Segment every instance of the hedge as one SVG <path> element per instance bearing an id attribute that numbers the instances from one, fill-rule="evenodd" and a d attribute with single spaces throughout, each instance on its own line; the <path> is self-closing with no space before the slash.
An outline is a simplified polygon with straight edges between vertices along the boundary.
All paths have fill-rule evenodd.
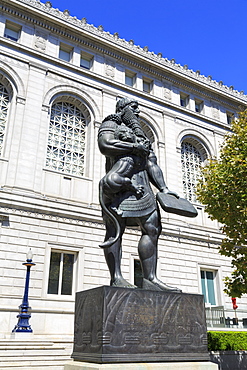
<path id="1" fill-rule="evenodd" d="M 233 350 L 237 351 L 242 350 L 247 350 L 247 331 L 245 332 L 223 331 L 208 331 L 208 347 L 209 351 L 216 351 Z"/>

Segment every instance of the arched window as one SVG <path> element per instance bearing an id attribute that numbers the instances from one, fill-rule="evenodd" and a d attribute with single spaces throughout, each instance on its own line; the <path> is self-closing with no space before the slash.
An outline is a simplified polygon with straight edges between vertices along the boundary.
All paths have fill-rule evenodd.
<path id="1" fill-rule="evenodd" d="M 8 109 L 10 98 L 8 91 L 6 89 L 3 84 L 0 83 L 0 154 L 2 154 L 3 142 L 6 126 L 7 119 Z"/>
<path id="2" fill-rule="evenodd" d="M 183 189 L 184 195 L 189 201 L 196 202 L 196 187 L 198 179 L 200 176 L 200 168 L 206 159 L 207 158 L 207 154 L 205 149 L 201 143 L 195 139 L 191 138 L 185 138 L 181 144 L 181 155 L 182 173 Z"/>
<path id="3" fill-rule="evenodd" d="M 64 101 L 60 101 L 53 104 L 51 111 L 49 131 L 48 144 L 46 163 L 46 167 L 52 169 L 60 171 L 69 174 L 73 174 L 81 176 L 84 174 L 85 154 L 85 138 L 86 118 L 86 114 L 75 105 Z"/>
<path id="4" fill-rule="evenodd" d="M 146 121 L 142 118 L 140 118 L 140 124 L 144 132 L 149 140 L 150 140 L 151 144 L 153 144 L 155 140 L 154 135 L 151 129 Z"/>

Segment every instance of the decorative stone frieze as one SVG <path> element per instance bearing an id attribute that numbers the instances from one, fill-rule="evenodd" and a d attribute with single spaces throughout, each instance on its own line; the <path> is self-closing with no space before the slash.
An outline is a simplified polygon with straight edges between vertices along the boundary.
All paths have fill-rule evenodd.
<path id="1" fill-rule="evenodd" d="M 28 69 L 28 63 L 26 63 L 22 61 L 17 59 L 11 58 L 5 54 L 3 53 L 1 53 L 0 56 L 0 61 L 4 62 L 5 63 L 9 66 L 16 67 L 24 69 Z"/>
<path id="2" fill-rule="evenodd" d="M 63 14 L 68 17 L 70 16 L 70 13 L 68 9 L 67 9 L 63 11 Z"/>
<path id="3" fill-rule="evenodd" d="M 193 121 L 188 121 L 178 118 L 176 118 L 175 121 L 175 123 L 183 127 L 185 127 L 189 129 L 195 128 L 198 135 L 199 133 L 204 134 L 202 135 L 207 136 L 208 134 L 208 132 L 213 132 L 213 129 L 209 129 L 205 127 L 201 126 L 196 122 L 196 123 Z"/>
<path id="4" fill-rule="evenodd" d="M 123 47 L 134 53 L 149 59 L 157 63 L 157 65 L 162 65 L 162 68 L 167 67 L 174 72 L 177 72 L 180 77 L 185 76 L 192 82 L 195 80 L 202 83 L 212 89 L 226 93 L 232 98 L 234 97 L 243 101 L 247 102 L 247 96 L 239 92 L 232 87 L 229 87 L 218 82 L 212 79 L 211 76 L 208 77 L 201 75 L 199 71 L 194 72 L 193 70 L 189 69 L 187 65 L 183 66 L 176 63 L 174 59 L 170 60 L 161 57 L 160 53 L 157 55 L 153 52 L 148 51 L 147 45 L 143 49 L 138 45 L 133 44 L 116 36 L 116 34 L 113 35 L 108 32 L 103 31 L 102 26 L 98 27 L 93 26 L 82 20 L 77 19 L 77 17 L 73 17 L 69 15 L 69 11 L 65 11 L 63 12 L 58 9 L 55 9 L 50 6 L 50 1 L 45 4 L 35 0 L 19 0 L 19 2 L 29 5 L 34 9 L 41 11 L 49 16 L 53 16 L 72 25 L 77 27 L 96 36 L 100 36 L 101 40 L 109 41 L 116 44 L 116 46 Z M 1 4 L 0 8 L 24 19 L 28 20 L 37 24 L 38 23 L 42 26 L 48 29 L 52 27 L 52 32 L 56 31 L 55 27 L 50 26 L 45 21 L 35 20 L 30 16 L 26 14 L 25 15 L 16 10 L 7 7 Z M 70 34 L 60 29 L 60 33 L 63 33 L 64 36 L 71 37 Z"/>
<path id="5" fill-rule="evenodd" d="M 74 224 L 87 226 L 91 228 L 95 228 L 96 227 L 101 229 L 105 229 L 103 222 L 85 220 L 83 217 L 79 218 L 78 216 L 72 217 L 68 216 L 70 215 L 65 216 L 61 216 L 54 213 L 52 214 L 49 210 L 47 214 L 42 209 L 31 212 L 30 210 L 18 208 L 14 208 L 0 207 L 0 221 L 1 219 L 1 214 L 6 214 L 7 212 L 8 218 L 11 218 L 11 214 L 15 214 L 15 215 L 28 217 L 37 219 L 37 218 L 49 220 L 54 221 L 58 221 L 64 223 L 70 223 Z"/>
<path id="6" fill-rule="evenodd" d="M 51 7 L 52 9 L 52 3 L 49 1 L 48 0 L 45 4 L 46 7 L 50 9 Z"/>

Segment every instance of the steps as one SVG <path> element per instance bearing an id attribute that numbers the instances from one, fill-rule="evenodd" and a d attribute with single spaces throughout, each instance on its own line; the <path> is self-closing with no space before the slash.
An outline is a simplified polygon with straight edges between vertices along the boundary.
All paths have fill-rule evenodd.
<path id="1" fill-rule="evenodd" d="M 64 339 L 62 338 L 53 338 L 46 339 L 45 337 L 39 338 L 31 337 L 23 332 L 21 336 L 17 335 L 13 338 L 4 339 L 0 339 L 0 370 L 18 370 L 29 370 L 33 369 L 40 370 L 63 370 L 65 362 L 71 361 L 71 357 L 73 341 L 72 337 Z"/>

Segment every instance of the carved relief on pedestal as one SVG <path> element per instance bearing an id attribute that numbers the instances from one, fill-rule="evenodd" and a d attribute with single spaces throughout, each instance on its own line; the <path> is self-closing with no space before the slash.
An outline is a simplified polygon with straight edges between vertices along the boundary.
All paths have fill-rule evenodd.
<path id="1" fill-rule="evenodd" d="M 74 349 L 72 356 L 75 360 L 85 361 L 89 359 L 98 362 L 109 362 L 113 359 L 118 362 L 125 362 L 160 361 L 168 358 L 202 360 L 207 358 L 208 354 L 205 315 L 203 297 L 199 295 L 170 293 L 107 287 L 100 287 L 95 289 L 77 293 L 76 301 Z"/>

